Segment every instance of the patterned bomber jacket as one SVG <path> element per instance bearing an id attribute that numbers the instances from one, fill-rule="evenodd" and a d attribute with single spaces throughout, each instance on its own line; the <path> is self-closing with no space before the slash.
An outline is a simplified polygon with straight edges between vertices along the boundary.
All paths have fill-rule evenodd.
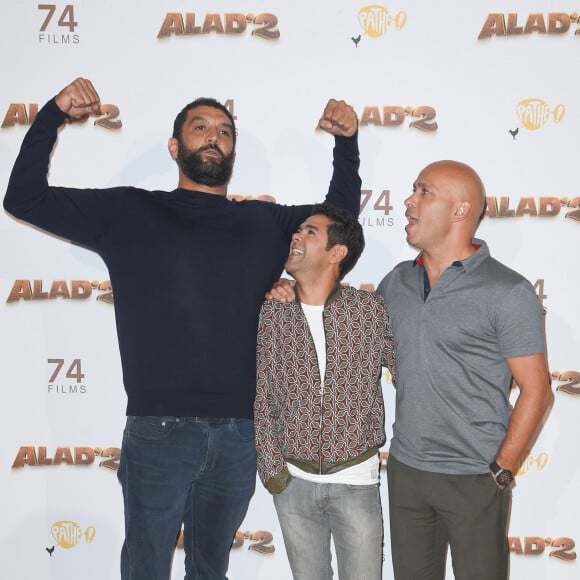
<path id="1" fill-rule="evenodd" d="M 286 487 L 290 477 L 287 461 L 310 473 L 330 474 L 363 461 L 372 456 L 385 441 L 384 405 L 380 381 L 382 366 L 388 367 L 394 380 L 395 354 L 389 316 L 382 297 L 371 292 L 338 285 L 328 298 L 323 313 L 327 357 L 323 391 L 314 342 L 299 300 L 286 304 L 275 301 L 264 302 L 260 313 L 257 356 L 257 389 L 254 411 L 259 476 L 270 493 L 278 493 Z"/>

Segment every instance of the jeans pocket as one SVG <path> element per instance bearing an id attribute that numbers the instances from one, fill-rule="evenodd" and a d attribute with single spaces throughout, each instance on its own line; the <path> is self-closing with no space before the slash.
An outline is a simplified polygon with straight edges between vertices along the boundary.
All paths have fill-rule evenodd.
<path id="1" fill-rule="evenodd" d="M 359 485 L 351 484 L 346 484 L 346 488 L 350 490 L 357 491 L 363 491 L 375 489 L 378 489 L 379 485 L 378 483 L 372 483 L 370 484 L 363 484 Z"/>
<path id="2" fill-rule="evenodd" d="M 236 432 L 242 441 L 249 442 L 254 440 L 254 421 L 250 419 L 236 419 L 234 423 Z"/>
<path id="3" fill-rule="evenodd" d="M 175 417 L 155 416 L 132 416 L 127 418 L 127 423 L 126 430 L 128 435 L 134 437 L 145 440 L 154 440 L 161 439 L 169 435 L 175 427 L 180 419 Z"/>

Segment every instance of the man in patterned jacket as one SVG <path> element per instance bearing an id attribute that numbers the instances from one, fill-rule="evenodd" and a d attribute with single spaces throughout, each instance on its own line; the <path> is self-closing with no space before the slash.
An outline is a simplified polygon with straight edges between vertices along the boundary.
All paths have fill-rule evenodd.
<path id="1" fill-rule="evenodd" d="M 339 577 L 351 580 L 381 579 L 383 527 L 379 489 L 379 447 L 385 442 L 384 406 L 380 383 L 382 365 L 393 370 L 395 359 L 389 317 L 382 298 L 373 293 L 342 286 L 338 283 L 356 263 L 364 247 L 362 228 L 353 215 L 327 204 L 314 206 L 312 214 L 293 236 L 285 269 L 295 279 L 296 300 L 290 303 L 267 301 L 262 307 L 259 324 L 257 390 L 254 410 L 259 476 L 266 487 L 273 495 L 294 579 L 315 580 L 332 577 L 330 541 L 334 539 Z"/>

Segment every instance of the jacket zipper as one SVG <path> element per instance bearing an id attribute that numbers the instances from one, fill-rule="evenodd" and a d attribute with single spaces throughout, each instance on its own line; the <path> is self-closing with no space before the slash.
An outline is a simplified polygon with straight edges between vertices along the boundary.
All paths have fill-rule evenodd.
<path id="1" fill-rule="evenodd" d="M 320 364 L 317 357 L 319 375 L 321 380 L 320 393 L 320 411 L 319 434 L 319 475 L 322 475 L 322 442 L 323 420 L 323 399 L 324 393 L 325 377 L 320 376 Z M 322 315 L 323 326 L 325 341 L 325 349 L 326 363 L 328 363 L 327 351 L 327 335 L 325 321 L 325 310 L 323 310 Z M 325 369 L 325 375 L 326 373 L 326 367 Z"/>

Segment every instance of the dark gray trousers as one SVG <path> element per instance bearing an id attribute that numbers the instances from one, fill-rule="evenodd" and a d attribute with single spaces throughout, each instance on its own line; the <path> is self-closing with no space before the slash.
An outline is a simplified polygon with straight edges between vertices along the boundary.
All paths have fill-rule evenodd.
<path id="1" fill-rule="evenodd" d="M 390 455 L 387 464 L 389 496 L 391 548 L 395 580 L 444 580 L 448 545 L 450 547 L 455 580 L 505 580 L 508 576 L 509 555 L 507 537 L 507 525 L 511 502 L 511 489 L 500 490 L 490 473 L 475 475 L 451 475 L 428 472 L 412 468 L 398 461 Z"/>

